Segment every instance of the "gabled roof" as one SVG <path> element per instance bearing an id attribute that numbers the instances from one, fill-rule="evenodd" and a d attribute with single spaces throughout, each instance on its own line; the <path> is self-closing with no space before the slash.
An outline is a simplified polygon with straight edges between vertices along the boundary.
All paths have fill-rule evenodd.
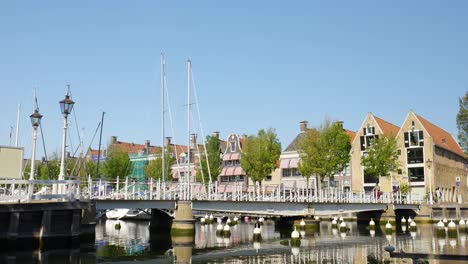
<path id="1" fill-rule="evenodd" d="M 295 151 L 297 151 L 297 147 L 299 143 L 299 142 L 305 134 L 304 132 L 300 132 L 286 148 L 285 150 L 284 148 L 284 152 Z M 356 135 L 357 134 L 353 131 L 349 131 L 351 130 L 344 129 L 346 134 L 350 137 L 350 144 L 353 141 Z"/>
<path id="2" fill-rule="evenodd" d="M 377 123 L 386 137 L 391 135 L 396 136 L 398 133 L 400 129 L 400 127 L 399 127 L 373 115 L 372 115 L 374 119 Z"/>
<path id="3" fill-rule="evenodd" d="M 305 134 L 306 133 L 302 132 L 298 134 L 288 146 L 284 150 L 284 152 L 295 151 L 297 151 L 297 147 L 299 143 L 299 142 Z"/>
<path id="4" fill-rule="evenodd" d="M 420 121 L 423 126 L 433 139 L 435 145 L 445 149 L 462 157 L 466 157 L 462 149 L 451 135 L 451 134 L 439 127 L 433 124 L 424 118 L 416 114 L 417 119 Z"/>

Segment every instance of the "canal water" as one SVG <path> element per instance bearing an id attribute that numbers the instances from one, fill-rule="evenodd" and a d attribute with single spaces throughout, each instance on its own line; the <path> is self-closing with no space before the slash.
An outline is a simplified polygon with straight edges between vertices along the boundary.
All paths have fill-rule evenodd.
<path id="1" fill-rule="evenodd" d="M 384 247 L 390 244 L 396 247 L 397 251 L 425 253 L 468 255 L 467 242 L 468 234 L 460 231 L 456 238 L 438 237 L 434 226 L 427 224 L 419 224 L 416 232 L 402 231 L 400 226 L 393 235 L 387 235 L 378 230 L 374 233 L 363 226 L 358 226 L 355 222 L 347 224 L 349 231 L 341 234 L 338 230 L 331 228 L 331 222 L 320 222 L 320 232 L 311 235 L 307 234 L 302 238 L 300 247 L 292 247 L 288 245 L 291 229 L 276 229 L 273 221 L 267 219 L 261 230 L 262 242 L 253 242 L 252 238 L 254 226 L 253 222 L 241 223 L 231 228 L 231 237 L 225 238 L 216 236 L 216 223 L 209 225 L 196 224 L 196 234 L 194 239 L 178 238 L 172 238 L 165 233 L 149 234 L 149 222 L 143 221 L 121 221 L 105 220 L 98 223 L 96 227 L 96 240 L 94 245 L 82 245 L 78 248 L 28 252 L 5 252 L 0 258 L 0 263 L 75 263 L 79 264 L 96 263 L 305 263 L 412 263 L 412 259 L 393 259 L 385 252 Z M 427 263 L 468 263 L 463 261 L 435 260 L 431 260 Z M 115 229 L 116 223 L 120 223 L 120 229 Z"/>

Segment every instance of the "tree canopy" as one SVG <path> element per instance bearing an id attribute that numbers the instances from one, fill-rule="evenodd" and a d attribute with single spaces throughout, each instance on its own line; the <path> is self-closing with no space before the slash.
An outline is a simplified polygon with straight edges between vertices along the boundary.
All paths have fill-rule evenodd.
<path id="1" fill-rule="evenodd" d="M 196 176 L 199 181 L 207 183 L 209 182 L 209 177 L 210 173 L 212 182 L 217 181 L 219 175 L 221 171 L 221 156 L 220 158 L 221 151 L 221 147 L 219 137 L 207 135 L 205 144 L 206 146 L 206 152 L 208 157 L 209 171 L 208 169 L 206 156 L 204 152 L 200 154 L 200 163 L 201 165 L 197 172 Z"/>
<path id="2" fill-rule="evenodd" d="M 299 141 L 298 145 L 298 149 L 301 159 L 298 169 L 301 174 L 309 180 L 310 176 L 314 174 L 319 175 L 321 182 L 327 177 L 331 178 L 336 174 L 340 173 L 349 164 L 350 158 L 350 150 L 351 148 L 350 139 L 339 122 L 331 122 L 326 118 L 319 129 L 312 128 L 307 130 Z"/>
<path id="3" fill-rule="evenodd" d="M 461 98 L 459 98 L 459 111 L 457 115 L 456 120 L 458 131 L 458 137 L 459 143 L 466 155 L 468 154 L 468 92 L 466 92 L 464 96 Z"/>
<path id="4" fill-rule="evenodd" d="M 122 150 L 118 147 L 113 145 L 110 145 L 107 150 L 107 154 L 105 162 L 104 162 L 101 170 L 106 179 L 116 179 L 118 175 L 120 177 L 125 177 L 129 175 L 133 170 L 133 166 L 127 153 Z"/>
<path id="5" fill-rule="evenodd" d="M 260 182 L 266 178 L 275 169 L 277 160 L 278 160 L 281 152 L 281 146 L 274 129 L 271 128 L 266 131 L 262 129 L 258 131 L 257 135 L 248 136 L 244 144 L 242 152 L 242 157 L 240 162 L 241 166 L 246 173 L 252 180 L 254 182 Z"/>
<path id="6" fill-rule="evenodd" d="M 376 179 L 378 183 L 379 176 L 389 176 L 389 172 L 396 172 L 400 166 L 397 141 L 393 135 L 389 137 L 385 137 L 377 138 L 373 139 L 371 144 L 366 150 L 366 154 L 361 157 L 361 163 L 364 168 L 364 176 Z"/>
<path id="7" fill-rule="evenodd" d="M 146 165 L 144 169 L 145 171 L 145 175 L 152 178 L 156 180 L 162 179 L 162 171 L 163 173 L 162 166 L 163 168 L 162 161 L 162 157 L 159 157 L 153 160 L 152 160 Z M 164 158 L 165 159 L 164 164 L 165 169 L 164 171 L 165 177 L 165 181 L 171 180 L 172 178 L 172 173 L 171 169 L 172 165 L 175 161 L 175 158 L 166 151 Z"/>

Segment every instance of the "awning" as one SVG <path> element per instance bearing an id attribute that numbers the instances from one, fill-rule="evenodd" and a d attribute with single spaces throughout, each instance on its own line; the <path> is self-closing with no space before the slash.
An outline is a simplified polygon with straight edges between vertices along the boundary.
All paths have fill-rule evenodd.
<path id="1" fill-rule="evenodd" d="M 227 168 L 225 168 L 227 167 L 223 168 L 220 174 L 220 176 L 225 176 L 226 174 Z"/>
<path id="2" fill-rule="evenodd" d="M 231 160 L 231 155 L 233 154 L 224 154 L 223 157 L 223 161 Z"/>
<path id="3" fill-rule="evenodd" d="M 290 168 L 297 168 L 300 160 L 299 158 L 294 158 L 292 159 L 282 159 L 280 162 L 280 167 L 281 169 Z"/>
<path id="4" fill-rule="evenodd" d="M 282 159 L 280 162 L 280 167 L 281 169 L 285 168 L 289 168 L 290 159 Z"/>
<path id="5" fill-rule="evenodd" d="M 284 188 L 306 188 L 307 184 L 305 179 L 300 179 L 296 180 L 291 180 L 285 181 L 287 180 L 282 180 L 281 182 L 282 188 L 284 185 Z M 309 183 L 311 187 L 312 189 L 313 187 L 312 182 L 312 178 Z"/>
<path id="6" fill-rule="evenodd" d="M 235 175 L 234 174 L 234 169 L 236 168 L 232 167 L 228 167 L 226 171 L 226 175 L 229 176 Z"/>
<path id="7" fill-rule="evenodd" d="M 233 153 L 231 156 L 231 160 L 239 160 L 240 158 L 240 153 Z"/>
<path id="8" fill-rule="evenodd" d="M 240 167 L 235 167 L 234 171 L 234 175 L 245 175 L 245 173 L 243 169 L 241 168 L 243 167 L 238 166 Z"/>
<path id="9" fill-rule="evenodd" d="M 297 158 L 295 159 L 291 159 L 291 161 L 289 165 L 290 165 L 290 168 L 296 168 L 298 167 L 299 159 Z"/>

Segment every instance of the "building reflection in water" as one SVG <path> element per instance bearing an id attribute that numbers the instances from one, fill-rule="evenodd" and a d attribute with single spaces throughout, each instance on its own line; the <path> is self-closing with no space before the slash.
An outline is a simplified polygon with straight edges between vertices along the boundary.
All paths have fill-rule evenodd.
<path id="1" fill-rule="evenodd" d="M 263 240 L 259 242 L 252 242 L 254 223 L 243 223 L 232 227 L 230 237 L 216 237 L 216 224 L 203 226 L 196 224 L 196 233 L 194 237 L 170 237 L 169 233 L 149 234 L 149 222 L 115 221 L 103 221 L 96 226 L 96 243 L 84 251 L 82 247 L 74 249 L 25 252 L 17 251 L 10 251 L 0 254 L 0 263 L 78 263 L 82 264 L 102 262 L 112 263 L 130 259 L 144 262 L 151 259 L 151 263 L 176 263 L 180 264 L 193 263 L 317 263 L 382 263 L 387 260 L 393 263 L 410 263 L 410 260 L 390 259 L 388 255 L 383 249 L 386 245 L 391 244 L 398 250 L 409 252 L 427 253 L 464 254 L 468 252 L 466 242 L 468 234 L 460 231 L 456 237 L 443 236 L 437 238 L 435 226 L 429 225 L 418 225 L 418 230 L 414 232 L 404 231 L 400 226 L 396 227 L 397 232 L 387 236 L 379 228 L 372 233 L 364 227 L 358 226 L 354 223 L 348 223 L 351 230 L 343 233 L 331 228 L 331 222 L 321 222 L 320 233 L 308 234 L 301 238 L 301 246 L 293 248 L 280 242 L 289 241 L 284 235 L 292 230 L 276 230 L 273 222 L 268 222 L 262 226 L 261 231 Z M 429 263 L 452 263 L 449 261 L 432 261 Z M 116 223 L 120 223 L 120 229 L 116 227 Z"/>

